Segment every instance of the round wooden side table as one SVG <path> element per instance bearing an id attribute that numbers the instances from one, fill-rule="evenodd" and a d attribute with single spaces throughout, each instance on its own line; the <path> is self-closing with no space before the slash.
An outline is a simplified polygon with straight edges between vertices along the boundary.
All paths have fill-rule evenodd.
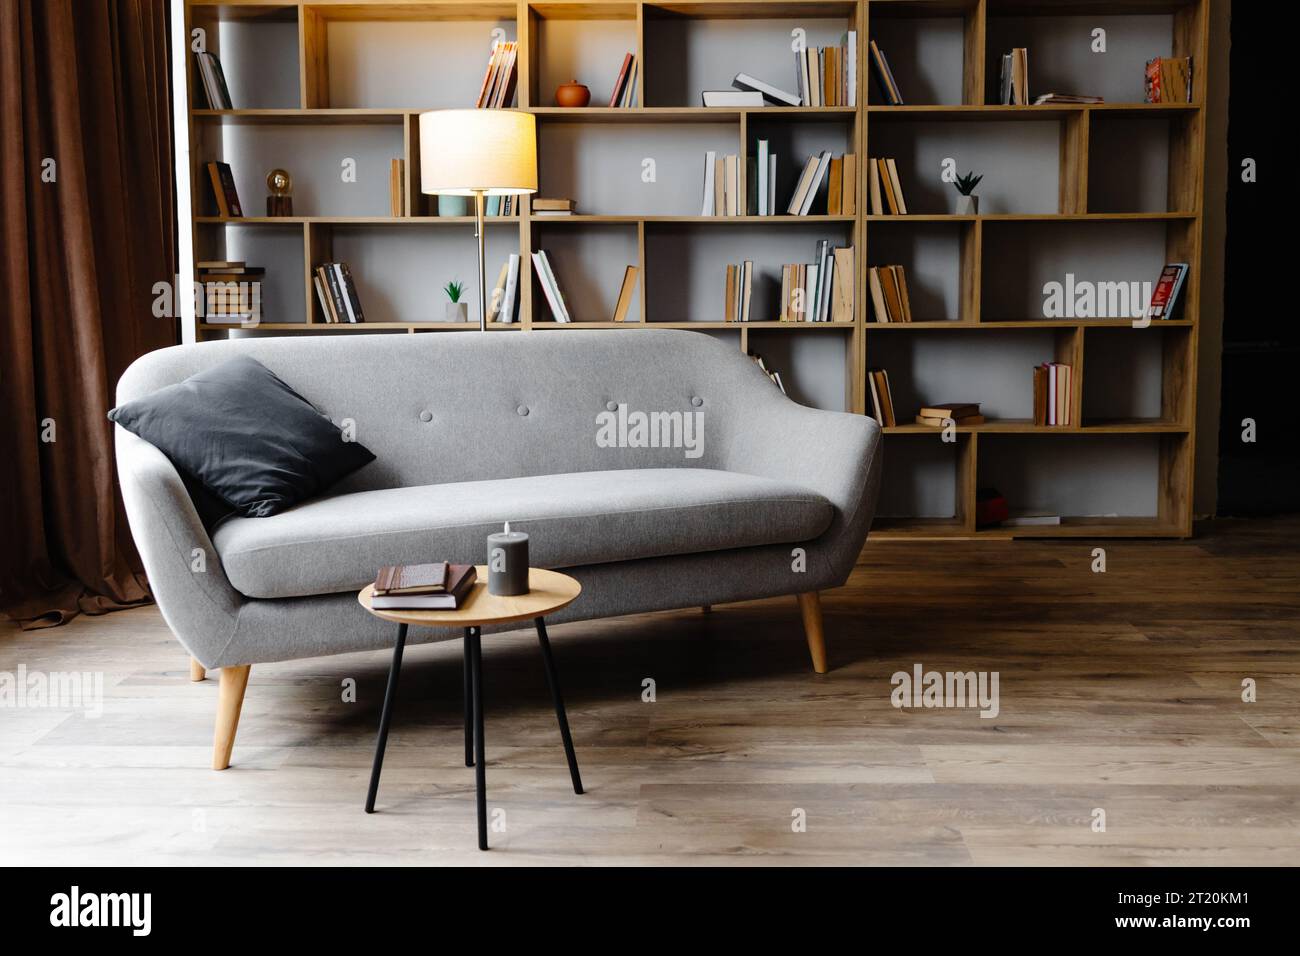
<path id="1" fill-rule="evenodd" d="M 456 627 L 464 629 L 464 721 L 466 766 L 475 767 L 479 849 L 488 850 L 486 814 L 484 719 L 483 713 L 481 627 L 530 620 L 534 622 L 575 793 L 582 794 L 583 790 L 556 669 L 543 617 L 567 606 L 579 596 L 582 587 L 575 579 L 555 571 L 529 568 L 529 593 L 510 597 L 491 595 L 487 589 L 487 566 L 476 566 L 477 579 L 459 608 L 453 610 L 379 609 L 372 608 L 373 585 L 367 585 L 358 595 L 359 603 L 373 615 L 399 625 L 384 701 L 365 810 L 373 814 L 407 633 L 409 626 Z"/>

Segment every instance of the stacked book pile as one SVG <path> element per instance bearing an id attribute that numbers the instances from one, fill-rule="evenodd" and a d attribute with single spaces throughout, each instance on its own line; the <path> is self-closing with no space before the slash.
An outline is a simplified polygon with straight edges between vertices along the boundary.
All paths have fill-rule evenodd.
<path id="1" fill-rule="evenodd" d="M 346 262 L 325 262 L 314 270 L 313 281 L 321 306 L 325 322 L 333 324 L 357 324 L 365 321 L 355 283 Z"/>
<path id="2" fill-rule="evenodd" d="M 1192 103 L 1193 87 L 1192 57 L 1155 57 L 1147 62 L 1145 70 L 1145 102 L 1150 103 Z"/>
<path id="3" fill-rule="evenodd" d="M 547 254 L 543 249 L 531 254 L 536 277 L 545 297 L 554 320 L 561 323 L 571 323 L 572 319 Z"/>
<path id="4" fill-rule="evenodd" d="M 787 394 L 781 378 L 778 372 L 769 368 L 760 354 L 752 351 L 748 355 L 756 364 L 780 390 L 783 394 Z"/>
<path id="5" fill-rule="evenodd" d="M 885 54 L 878 46 L 873 39 L 869 44 L 869 56 L 879 88 L 887 105 L 895 106 L 904 105 L 904 101 Z"/>
<path id="6" fill-rule="evenodd" d="M 1038 426 L 1069 426 L 1073 424 L 1071 415 L 1073 382 L 1071 366 L 1065 364 L 1052 362 L 1035 367 L 1033 371 L 1033 398 L 1034 424 Z"/>
<path id="7" fill-rule="evenodd" d="M 374 583 L 371 605 L 375 610 L 453 610 L 460 607 L 476 582 L 476 566 L 441 562 L 423 564 L 382 567 L 379 571 Z"/>
<path id="8" fill-rule="evenodd" d="M 1034 105 L 1096 105 L 1104 103 L 1104 98 L 1099 96 L 1063 93 L 1048 93 L 1038 96 L 1034 101 Z"/>
<path id="9" fill-rule="evenodd" d="M 966 426 L 984 424 L 985 418 L 980 412 L 979 403 L 938 403 L 938 404 L 921 408 L 915 418 L 916 424 L 928 426 L 943 427 L 950 421 L 959 426 Z"/>
<path id="10" fill-rule="evenodd" d="M 233 108 L 228 87 L 220 61 L 215 54 L 204 51 L 195 54 L 199 74 L 209 108 L 216 110 L 229 110 Z"/>
<path id="11" fill-rule="evenodd" d="M 884 265 L 868 268 L 868 284 L 876 322 L 885 323 L 911 323 L 912 317 L 904 268 L 900 265 Z"/>
<path id="12" fill-rule="evenodd" d="M 628 108 L 637 106 L 636 90 L 639 67 L 635 54 L 628 52 L 625 57 L 615 81 L 608 104 L 610 108 Z"/>
<path id="13" fill-rule="evenodd" d="M 1027 48 L 1013 48 L 1010 53 L 1003 54 L 1002 59 L 1000 79 L 1000 103 L 1004 105 L 1026 105 L 1030 104 L 1028 81 Z"/>
<path id="14" fill-rule="evenodd" d="M 574 200 L 570 198 L 556 198 L 534 197 L 531 204 L 532 215 L 536 217 L 565 217 L 574 215 L 576 211 L 576 205 Z"/>
<path id="15" fill-rule="evenodd" d="M 908 212 L 895 159 L 891 158 L 867 158 L 868 180 L 868 192 L 872 215 L 904 215 Z"/>
<path id="16" fill-rule="evenodd" d="M 265 272 L 264 267 L 250 266 L 243 260 L 207 260 L 198 262 L 196 267 L 203 294 L 203 317 L 206 322 L 220 324 L 245 324 L 256 320 L 259 316 L 261 299 L 260 278 Z"/>
<path id="17" fill-rule="evenodd" d="M 816 245 L 814 262 L 805 264 L 788 264 L 783 266 L 779 320 L 785 322 L 853 322 L 855 301 L 854 264 L 854 247 L 831 247 L 827 240 L 819 240 Z"/>
<path id="18" fill-rule="evenodd" d="M 516 321 L 519 301 L 519 277 L 520 255 L 511 253 L 501 268 L 495 285 L 490 294 L 487 322 L 512 323 Z"/>
<path id="19" fill-rule="evenodd" d="M 883 369 L 867 369 L 867 380 L 872 402 L 872 415 L 881 427 L 892 427 L 896 425 L 894 410 L 887 372 Z"/>
<path id="20" fill-rule="evenodd" d="M 494 41 L 485 74 L 476 103 L 476 108 L 509 108 L 513 102 L 517 71 L 518 43 L 513 41 Z"/>
<path id="21" fill-rule="evenodd" d="M 746 260 L 740 264 L 728 264 L 726 267 L 724 315 L 724 322 L 746 322 L 750 320 L 750 312 L 753 272 L 753 260 Z"/>

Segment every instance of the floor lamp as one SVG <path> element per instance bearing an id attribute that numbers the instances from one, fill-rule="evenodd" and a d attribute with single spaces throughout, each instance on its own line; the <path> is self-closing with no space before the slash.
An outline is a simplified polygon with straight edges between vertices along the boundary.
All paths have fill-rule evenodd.
<path id="1" fill-rule="evenodd" d="M 537 192 L 536 140 L 535 119 L 532 114 L 503 109 L 449 109 L 421 113 L 419 119 L 421 192 L 425 194 L 465 196 L 474 198 L 478 255 L 479 317 L 480 331 L 486 330 L 487 316 L 484 213 L 485 197 L 529 194 Z"/>

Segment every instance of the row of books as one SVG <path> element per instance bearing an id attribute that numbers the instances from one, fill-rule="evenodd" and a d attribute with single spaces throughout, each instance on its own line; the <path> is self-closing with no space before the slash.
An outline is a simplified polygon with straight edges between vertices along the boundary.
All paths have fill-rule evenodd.
<path id="1" fill-rule="evenodd" d="M 773 369 L 769 368 L 761 354 L 751 351 L 747 353 L 759 368 L 780 390 L 783 394 L 787 394 L 784 384 L 779 373 Z"/>
<path id="2" fill-rule="evenodd" d="M 628 108 L 637 106 L 637 76 L 639 72 L 639 63 L 635 54 L 628 51 L 625 55 L 622 65 L 614 83 L 608 105 L 612 108 Z"/>
<path id="3" fill-rule="evenodd" d="M 870 211 L 872 215 L 904 215 L 908 212 L 895 159 L 891 158 L 868 158 L 867 164 Z"/>
<path id="4" fill-rule="evenodd" d="M 827 187 L 826 213 L 830 215 L 856 215 L 857 164 L 855 154 L 847 153 L 842 156 L 833 156 L 828 150 L 808 158 L 787 208 L 787 215 L 808 215 L 824 181 Z"/>
<path id="5" fill-rule="evenodd" d="M 800 100 L 798 105 L 816 107 L 856 106 L 857 68 L 857 31 L 848 31 L 843 37 L 839 46 L 805 47 L 796 53 L 796 75 Z"/>
<path id="6" fill-rule="evenodd" d="M 218 214 L 223 218 L 238 218 L 243 216 L 242 206 L 239 200 L 232 169 L 228 163 L 214 161 L 206 164 Z"/>
<path id="7" fill-rule="evenodd" d="M 701 216 L 734 216 L 742 214 L 739 157 L 735 154 L 719 156 L 716 151 L 706 151 Z M 775 157 L 770 157 L 769 162 L 774 165 Z M 756 177 L 750 175 L 751 182 Z"/>
<path id="8" fill-rule="evenodd" d="M 476 102 L 476 108 L 509 108 L 513 101 L 517 75 L 518 42 L 514 41 L 499 41 L 494 41 L 485 74 Z"/>
<path id="9" fill-rule="evenodd" d="M 1027 55 L 1027 48 L 1013 48 L 1009 53 L 1003 54 L 1001 62 L 1000 85 L 1000 103 L 1004 105 L 1030 105 L 1029 94 Z"/>
<path id="10" fill-rule="evenodd" d="M 392 158 L 390 164 L 390 215 L 397 217 L 409 215 L 405 188 L 406 172 L 406 164 L 403 158 Z"/>
<path id="11" fill-rule="evenodd" d="M 739 264 L 730 264 L 726 265 L 724 316 L 725 322 L 746 322 L 750 320 L 750 316 L 753 270 L 753 260 L 745 260 Z"/>
<path id="12" fill-rule="evenodd" d="M 1191 57 L 1155 57 L 1148 61 L 1145 68 L 1145 101 L 1149 103 L 1191 103 L 1193 98 L 1193 65 Z"/>
<path id="13" fill-rule="evenodd" d="M 325 321 L 332 324 L 357 324 L 365 321 L 364 315 L 353 277 L 346 262 L 325 262 L 314 270 L 313 281 L 321 306 Z"/>
<path id="14" fill-rule="evenodd" d="M 519 303 L 519 287 L 520 255 L 510 254 L 502 266 L 497 278 L 496 283 L 490 294 L 487 322 L 513 323 L 517 320 Z"/>
<path id="15" fill-rule="evenodd" d="M 886 56 L 873 39 L 869 44 L 869 56 L 878 86 L 887 105 L 896 106 L 904 105 L 904 101 Z"/>
<path id="16" fill-rule="evenodd" d="M 228 86 L 219 58 L 210 52 L 202 51 L 195 53 L 197 69 L 209 108 L 216 110 L 229 110 L 233 108 Z"/>
<path id="17" fill-rule="evenodd" d="M 900 265 L 883 265 L 868 268 L 868 286 L 876 322 L 881 323 L 911 323 L 912 317 L 904 268 Z"/>
<path id="18" fill-rule="evenodd" d="M 782 266 L 782 278 L 779 320 L 785 322 L 853 322 L 855 303 L 855 260 L 853 247 L 832 247 L 827 240 L 819 240 L 816 245 L 814 263 L 789 264 Z"/>
<path id="19" fill-rule="evenodd" d="M 895 417 L 887 371 L 877 368 L 868 368 L 867 373 L 867 380 L 871 401 L 871 414 L 881 427 L 894 427 L 897 423 Z"/>
<path id="20" fill-rule="evenodd" d="M 1061 363 L 1051 362 L 1036 366 L 1033 371 L 1033 422 L 1039 426 L 1069 426 L 1073 424 L 1071 411 L 1073 383 L 1071 366 Z"/>
<path id="21" fill-rule="evenodd" d="M 572 323 L 572 318 L 547 254 L 543 249 L 531 254 L 535 273 L 554 320 L 561 323 Z"/>

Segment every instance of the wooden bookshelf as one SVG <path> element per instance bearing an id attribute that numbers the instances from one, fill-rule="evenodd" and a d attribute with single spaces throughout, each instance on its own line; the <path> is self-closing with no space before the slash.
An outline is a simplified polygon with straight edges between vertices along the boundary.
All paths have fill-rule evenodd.
<path id="1" fill-rule="evenodd" d="M 676 209 L 581 203 L 573 217 L 534 217 L 526 201 L 520 215 L 488 220 L 489 257 L 502 248 L 521 254 L 519 321 L 491 331 L 687 328 L 715 335 L 744 351 L 773 349 L 792 364 L 777 369 L 804 401 L 865 415 L 869 401 L 865 369 L 894 365 L 898 426 L 886 429 L 886 492 L 873 536 L 909 538 L 1189 536 L 1200 290 L 1208 0 L 704 0 L 700 2 L 482 2 L 475 0 L 318 0 L 288 3 L 188 0 L 186 34 L 198 28 L 230 72 L 245 42 L 258 93 L 230 110 L 207 110 L 193 58 L 186 49 L 194 259 L 223 258 L 236 243 L 283 255 L 280 307 L 253 330 L 198 321 L 197 339 L 240 334 L 335 334 L 453 332 L 478 328 L 401 308 L 358 327 L 325 323 L 310 280 L 315 263 L 373 249 L 375 258 L 418 257 L 420 249 L 472 251 L 472 217 L 436 215 L 436 201 L 418 192 L 419 112 L 472 102 L 492 35 L 520 42 L 516 107 L 537 116 L 542 195 L 565 194 L 547 183 L 574 144 L 647 143 L 654 152 L 689 154 L 690 190 L 697 193 L 701 136 L 745 160 L 761 136 L 858 155 L 858 216 L 703 217 Z M 664 285 L 677 280 L 661 257 L 674 246 L 744 260 L 751 245 L 800 248 L 816 237 L 856 248 L 856 313 L 851 323 L 721 322 L 722 280 L 664 309 Z M 1045 318 L 1034 313 L 1026 287 L 1014 295 L 1016 256 L 1053 244 L 1159 250 L 1162 261 L 1189 261 L 1181 318 L 1136 329 L 1124 318 Z M 1000 53 L 1012 44 L 1030 47 L 1031 94 L 1047 91 L 1036 79 L 1034 48 L 1077 30 L 1078 16 L 1102 22 L 1121 52 L 1079 66 L 1075 92 L 1090 92 L 1088 81 L 1133 70 L 1132 50 L 1151 40 L 1150 55 L 1191 55 L 1196 66 L 1191 104 L 1148 104 L 1122 94 L 1097 105 L 1001 106 L 989 102 Z M 850 28 L 859 36 L 857 107 L 714 109 L 699 106 L 699 88 L 682 93 L 700 48 L 726 72 L 743 69 L 790 89 L 789 67 L 730 65 L 726 45 L 789 43 L 791 27 L 809 26 L 809 44 L 826 45 Z M 974 523 L 976 488 L 1016 473 L 1017 455 L 1036 473 L 1070 488 L 1074 461 L 1103 489 L 1130 473 L 1129 447 L 1144 466 L 1142 514 L 1110 513 L 1104 499 L 1058 497 L 1061 525 L 977 530 Z M 1051 196 L 1036 202 L 991 204 L 978 215 L 953 215 L 950 198 L 925 181 L 934 144 L 948 144 L 966 169 L 965 154 L 1009 155 L 1009 167 L 1050 154 Z M 640 267 L 636 301 L 626 324 L 604 320 L 600 308 L 577 308 L 573 325 L 551 321 L 527 254 L 553 243 L 571 250 L 571 261 L 620 273 L 624 263 Z M 258 167 L 304 165 L 317 180 L 294 200 L 300 216 L 226 219 L 213 215 L 204 163 L 214 158 L 237 162 L 241 144 L 250 144 Z M 405 217 L 339 197 L 311 165 L 319 144 L 354 141 L 375 155 L 386 150 L 406 161 Z M 1030 389 L 1029 364 L 1014 364 L 1037 348 L 1037 360 L 1069 361 L 1074 369 L 1073 426 L 1041 428 L 1015 413 Z M 874 321 L 866 286 L 867 268 L 906 256 L 909 281 L 933 287 L 917 321 L 901 325 Z M 983 400 L 981 389 L 1012 396 L 1011 412 L 956 431 L 955 442 L 910 421 L 913 408 L 897 404 L 911 387 L 920 401 Z M 917 165 L 905 174 L 911 216 L 869 215 L 863 160 L 892 151 Z M 614 110 L 600 105 L 606 66 L 580 68 L 585 49 L 638 56 L 637 107 Z M 918 49 L 900 107 L 879 103 L 866 50 L 876 34 L 892 61 Z M 1163 202 L 1139 203 L 1112 182 L 1133 161 L 1164 182 Z M 592 106 L 577 110 L 552 106 L 550 83 L 570 69 L 593 89 Z M 459 85 L 426 81 L 409 62 L 413 51 L 450 71 L 467 43 L 477 44 Z M 939 474 L 944 485 L 918 513 L 889 514 L 894 483 L 930 493 Z M 1116 150 L 1132 126 L 1159 146 Z M 304 141 L 276 163 L 258 135 L 271 143 Z M 240 189 L 246 212 L 259 213 L 263 195 Z M 815 382 L 843 378 L 843 395 L 815 390 Z M 942 374 L 952 392 L 935 394 L 925 383 Z M 386 55 L 396 44 L 393 73 L 406 82 L 388 81 Z M 945 366 L 954 354 L 969 355 L 970 368 Z M 1023 159 L 999 137 L 1028 144 Z M 583 279 L 602 289 L 611 282 L 605 273 Z M 1125 395 L 1125 372 L 1133 371 L 1133 396 Z"/>

